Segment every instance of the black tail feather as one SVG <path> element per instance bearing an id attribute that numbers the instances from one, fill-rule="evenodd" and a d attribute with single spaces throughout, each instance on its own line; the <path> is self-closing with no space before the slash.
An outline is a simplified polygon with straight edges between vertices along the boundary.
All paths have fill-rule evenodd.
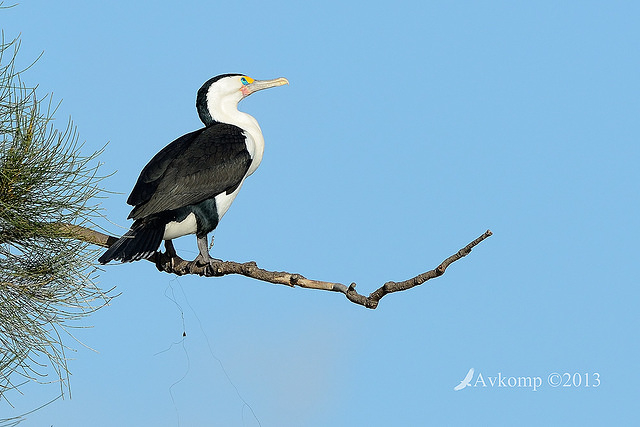
<path id="1" fill-rule="evenodd" d="M 164 224 L 159 221 L 148 221 L 148 219 L 135 221 L 130 230 L 126 233 L 107 250 L 98 260 L 101 264 L 105 264 L 112 260 L 118 260 L 124 262 L 129 262 L 147 258 L 156 252 L 161 243 L 164 232 Z"/>

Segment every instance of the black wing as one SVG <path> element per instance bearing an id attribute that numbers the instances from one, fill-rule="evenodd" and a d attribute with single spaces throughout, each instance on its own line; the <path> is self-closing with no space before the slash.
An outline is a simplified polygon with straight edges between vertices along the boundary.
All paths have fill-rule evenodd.
<path id="1" fill-rule="evenodd" d="M 251 163 L 251 158 L 246 148 L 246 139 L 241 128 L 228 124 L 216 123 L 210 126 L 185 135 L 172 142 L 155 155 L 142 171 L 127 203 L 136 207 L 130 213 L 129 218 L 138 219 L 154 214 L 201 202 L 224 192 L 230 193 L 235 190 L 242 181 Z"/>

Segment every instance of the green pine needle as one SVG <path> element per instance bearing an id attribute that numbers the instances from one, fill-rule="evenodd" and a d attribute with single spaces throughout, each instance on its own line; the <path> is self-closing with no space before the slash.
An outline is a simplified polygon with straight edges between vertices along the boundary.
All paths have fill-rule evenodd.
<path id="1" fill-rule="evenodd" d="M 52 125 L 55 108 L 47 97 L 38 100 L 34 89 L 27 88 L 22 82 L 15 63 L 19 45 L 18 39 L 5 43 L 4 36 L 0 43 L 0 400 L 6 391 L 15 388 L 18 377 L 49 383 L 52 369 L 60 383 L 62 392 L 68 387 L 67 353 L 70 349 L 62 343 L 62 337 L 80 319 L 108 303 L 111 297 L 101 291 L 94 283 L 96 254 L 87 243 L 71 238 L 61 230 L 60 224 L 88 225 L 100 214 L 95 199 L 100 193 L 97 157 L 102 150 L 83 157 L 76 129 L 70 120 L 62 132 Z"/>

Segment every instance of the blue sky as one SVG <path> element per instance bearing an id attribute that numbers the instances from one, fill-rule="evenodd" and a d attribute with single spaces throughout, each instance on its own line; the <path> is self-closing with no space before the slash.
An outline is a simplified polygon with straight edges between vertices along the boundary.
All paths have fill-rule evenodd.
<path id="1" fill-rule="evenodd" d="M 147 425 L 162 426 L 310 426 L 618 424 L 636 418 L 639 292 L 637 282 L 640 34 L 638 2 L 499 2 L 388 2 L 376 5 L 350 1 L 296 2 L 25 2 L 0 14 L 6 37 L 21 34 L 23 62 L 45 54 L 24 79 L 63 101 L 57 116 L 62 124 L 71 115 L 89 152 L 109 143 L 101 158 L 104 172 L 118 171 L 104 182 L 112 194 L 102 201 L 109 230 L 120 235 L 128 225 L 126 199 L 142 167 L 158 150 L 178 136 L 201 127 L 194 106 L 196 90 L 213 75 L 236 71 L 260 79 L 287 77 L 291 85 L 255 94 L 240 106 L 259 120 L 267 143 L 262 165 L 246 183 L 216 232 L 212 256 L 235 261 L 254 260 L 264 268 L 302 273 L 311 278 L 357 284 L 360 293 L 369 293 L 387 280 L 403 280 L 431 268 L 489 228 L 495 233 L 441 277 L 411 291 L 385 297 L 374 312 L 352 304 L 339 294 L 278 287 L 238 276 L 212 279 L 162 275 L 149 262 L 105 266 L 98 279 L 105 290 L 114 286 L 122 294 L 74 334 L 95 353 L 68 339 L 75 351 L 70 362 L 72 395 L 28 416 L 25 426 Z M 29 385 L 11 399 L 15 409 L 0 401 L 0 416 L 14 416 L 57 397 L 58 384 Z M 541 377 L 541 388 L 491 386 L 488 377 Z M 547 380 L 555 373 L 581 379 L 581 387 L 552 387 Z M 195 237 L 183 237 L 175 246 L 186 259 L 196 257 Z M 471 367 L 475 370 L 471 388 L 453 391 Z"/>

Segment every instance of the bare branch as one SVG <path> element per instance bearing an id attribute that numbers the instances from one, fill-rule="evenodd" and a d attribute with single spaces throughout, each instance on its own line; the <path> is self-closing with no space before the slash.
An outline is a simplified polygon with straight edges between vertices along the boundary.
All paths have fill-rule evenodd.
<path id="1" fill-rule="evenodd" d="M 231 261 L 221 261 L 215 260 L 208 264 L 204 264 L 194 261 L 187 261 L 176 255 L 172 257 L 166 253 L 157 252 L 147 260 L 155 263 L 158 270 L 180 276 L 188 274 L 193 274 L 208 277 L 218 277 L 233 274 L 238 274 L 261 281 L 293 287 L 297 286 L 303 288 L 330 291 L 343 293 L 352 302 L 374 310 L 384 296 L 391 293 L 407 290 L 422 284 L 431 279 L 441 276 L 452 263 L 468 255 L 472 249 L 492 234 L 491 230 L 487 231 L 454 254 L 447 258 L 434 269 L 418 275 L 410 279 L 399 282 L 390 281 L 385 283 L 367 297 L 355 291 L 356 284 L 352 283 L 348 286 L 341 283 L 329 282 L 309 279 L 297 273 L 270 271 L 259 268 L 255 262 L 240 263 Z M 74 237 L 90 243 L 104 247 L 108 247 L 115 242 L 116 238 L 84 227 L 73 225 L 62 225 L 69 228 L 70 232 L 69 237 Z"/>
<path id="2" fill-rule="evenodd" d="M 71 224 L 59 224 L 59 231 L 63 237 L 74 238 L 99 246 L 107 248 L 114 244 L 119 239 L 117 238 L 82 226 Z"/>

